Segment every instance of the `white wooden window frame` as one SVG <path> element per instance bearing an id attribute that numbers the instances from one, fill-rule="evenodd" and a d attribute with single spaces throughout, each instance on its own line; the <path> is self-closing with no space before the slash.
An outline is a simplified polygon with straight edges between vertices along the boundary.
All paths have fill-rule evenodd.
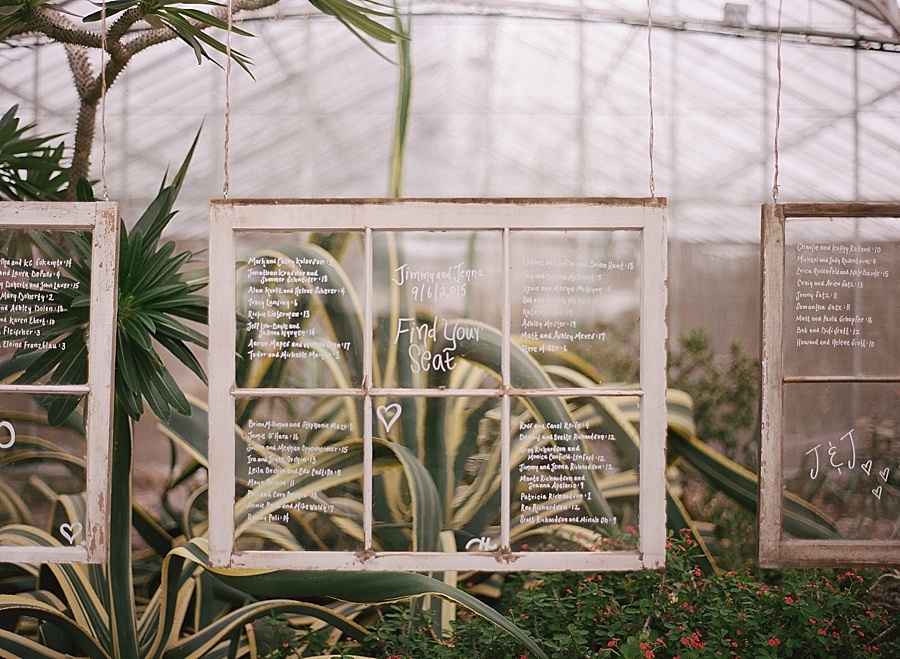
<path id="1" fill-rule="evenodd" d="M 378 200 L 220 200 L 211 203 L 210 247 L 209 452 L 210 563 L 222 567 L 256 569 L 305 569 L 359 571 L 401 570 L 424 571 L 455 570 L 499 571 L 628 570 L 659 567 L 665 563 L 665 497 L 667 245 L 665 199 Z M 493 553 L 417 552 L 376 552 L 372 550 L 372 397 L 400 395 L 404 397 L 470 395 L 471 391 L 359 388 L 334 390 L 332 395 L 353 395 L 365 399 L 363 479 L 364 529 L 365 552 L 234 550 L 235 457 L 235 399 L 263 395 L 313 395 L 309 390 L 238 389 L 235 384 L 236 309 L 235 236 L 243 232 L 296 231 L 362 231 L 369 247 L 373 231 L 502 231 L 504 324 L 501 391 L 480 390 L 477 395 L 498 396 L 507 415 L 511 398 L 525 396 L 640 396 L 639 546 L 633 551 L 511 552 L 509 537 L 509 426 L 502 423 L 501 510 L 500 549 Z M 640 387 L 628 388 L 517 390 L 509 386 L 509 233 L 523 230 L 545 231 L 590 230 L 634 230 L 640 232 L 641 268 L 640 321 Z M 367 382 L 372 382 L 372 250 L 367 248 L 364 366 Z"/>
<path id="2" fill-rule="evenodd" d="M 73 394 L 85 396 L 87 461 L 85 490 L 86 504 L 86 519 L 82 521 L 82 534 L 78 545 L 53 547 L 15 546 L 0 546 L 0 561 L 32 563 L 99 563 L 107 560 L 109 531 L 109 454 L 111 446 L 113 390 L 114 376 L 119 214 L 117 202 L 2 202 L 0 206 L 0 229 L 63 231 L 90 231 L 92 236 L 91 271 L 91 297 L 89 317 L 88 360 L 88 379 L 84 385 L 0 384 L 0 393 L 37 394 Z"/>
<path id="3" fill-rule="evenodd" d="M 786 383 L 900 383 L 900 373 L 887 376 L 807 375 L 786 376 L 783 351 L 785 339 L 784 294 L 786 279 L 786 225 L 791 219 L 830 218 L 835 219 L 900 218 L 900 203 L 792 203 L 762 205 L 762 304 L 761 421 L 758 528 L 759 540 L 758 557 L 760 566 L 765 568 L 900 564 L 900 541 L 864 540 L 813 540 L 783 538 L 783 510 L 784 474 L 783 470 L 784 392 Z"/>

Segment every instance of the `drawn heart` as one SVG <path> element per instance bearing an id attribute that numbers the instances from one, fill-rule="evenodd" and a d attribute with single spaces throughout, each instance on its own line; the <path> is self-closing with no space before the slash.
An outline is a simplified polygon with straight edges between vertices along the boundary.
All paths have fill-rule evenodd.
<path id="1" fill-rule="evenodd" d="M 59 529 L 62 536 L 68 540 L 70 544 L 74 544 L 75 539 L 81 534 L 83 527 L 79 521 L 72 524 L 66 523 L 62 524 Z"/>
<path id="2" fill-rule="evenodd" d="M 376 411 L 377 416 L 384 427 L 386 433 L 390 432 L 393 426 L 402 414 L 402 407 L 397 403 L 385 406 L 379 406 Z"/>
<path id="3" fill-rule="evenodd" d="M 872 490 L 873 495 L 878 499 L 880 500 L 881 499 L 882 491 L 882 486 L 880 485 L 878 486 Z"/>
<path id="4" fill-rule="evenodd" d="M 884 482 L 886 483 L 888 480 L 889 475 L 890 471 L 890 468 L 886 467 L 884 469 L 879 472 L 879 475 Z"/>
<path id="5" fill-rule="evenodd" d="M 871 471 L 872 464 L 872 460 L 867 461 L 861 465 L 862 470 L 866 473 L 867 476 L 870 475 Z"/>

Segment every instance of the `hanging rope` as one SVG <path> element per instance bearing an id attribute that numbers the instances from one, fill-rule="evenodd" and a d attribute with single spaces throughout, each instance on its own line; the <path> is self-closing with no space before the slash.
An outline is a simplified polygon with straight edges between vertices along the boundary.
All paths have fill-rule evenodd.
<path id="1" fill-rule="evenodd" d="M 649 142 L 648 146 L 649 154 L 649 189 L 651 198 L 655 198 L 654 148 L 654 116 L 653 93 L 653 65 L 652 42 L 652 30 L 653 26 L 652 13 L 652 0 L 647 0 L 648 23 L 647 38 L 648 60 L 648 88 L 649 110 Z"/>
<path id="2" fill-rule="evenodd" d="M 777 79 L 774 142 L 774 176 L 772 192 L 773 199 L 773 203 L 777 203 L 779 188 L 779 136 L 781 117 L 782 75 L 782 16 L 783 0 L 779 0 L 778 9 L 776 40 L 776 59 Z"/>
<path id="3" fill-rule="evenodd" d="M 227 29 L 226 34 L 225 97 L 225 112 L 224 143 L 224 171 L 223 198 L 228 199 L 230 183 L 229 163 L 230 151 L 230 130 L 231 110 L 230 83 L 232 64 L 231 38 L 233 26 L 233 11 L 232 0 L 228 0 L 227 5 Z"/>
<path id="4" fill-rule="evenodd" d="M 101 88 L 100 92 L 101 114 L 101 173 L 102 197 L 104 201 L 109 201 L 109 192 L 106 174 L 107 152 L 106 107 L 106 96 L 107 88 L 106 71 L 107 27 L 106 0 L 103 0 L 101 7 L 101 49 L 100 72 L 100 80 Z"/>

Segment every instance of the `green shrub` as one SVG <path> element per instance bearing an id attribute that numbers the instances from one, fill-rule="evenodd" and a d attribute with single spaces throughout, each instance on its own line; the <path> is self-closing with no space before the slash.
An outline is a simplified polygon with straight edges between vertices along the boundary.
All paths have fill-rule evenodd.
<path id="1" fill-rule="evenodd" d="M 301 659 L 305 657 L 319 656 L 326 652 L 330 651 L 331 645 L 327 629 L 316 631 L 305 625 L 294 625 L 286 615 L 273 613 L 252 622 L 252 632 L 259 659 Z"/>
<path id="2" fill-rule="evenodd" d="M 537 639 L 549 656 L 564 659 L 604 657 L 696 659 L 719 656 L 735 658 L 788 657 L 900 657 L 900 624 L 882 607 L 871 602 L 872 575 L 826 570 L 800 570 L 772 573 L 779 583 L 768 583 L 749 570 L 703 575 L 694 560 L 699 548 L 687 532 L 670 536 L 665 570 L 588 575 L 571 573 L 515 574 L 506 577 L 500 605 L 517 624 Z M 426 622 L 408 611 L 385 616 L 369 639 L 372 656 L 486 659 L 527 658 L 511 638 L 467 612 L 460 614 L 449 640 L 438 642 L 429 635 Z"/>

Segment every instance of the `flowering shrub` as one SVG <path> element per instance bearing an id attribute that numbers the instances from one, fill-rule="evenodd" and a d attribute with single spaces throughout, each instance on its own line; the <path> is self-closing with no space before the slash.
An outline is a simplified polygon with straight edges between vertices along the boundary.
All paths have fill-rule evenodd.
<path id="1" fill-rule="evenodd" d="M 720 656 L 732 658 L 795 657 L 900 657 L 900 621 L 870 601 L 871 579 L 852 572 L 802 570 L 773 573 L 779 582 L 766 583 L 749 570 L 704 576 L 693 562 L 698 547 L 687 532 L 670 537 L 665 570 L 591 575 L 569 573 L 517 574 L 506 577 L 501 605 L 508 616 L 540 642 L 548 655 L 561 659 L 620 657 L 631 659 L 696 659 Z M 396 620 L 403 623 L 405 645 L 396 643 L 401 636 L 386 617 L 371 637 L 371 656 L 385 656 L 377 651 L 379 638 L 390 639 L 390 654 L 399 657 L 520 659 L 522 650 L 500 631 L 469 613 L 461 614 L 448 641 L 435 642 L 424 620 L 412 621 L 407 613 Z"/>
<path id="2" fill-rule="evenodd" d="M 304 626 L 298 629 L 293 626 L 284 614 L 271 614 L 252 622 L 252 632 L 255 639 L 258 659 L 297 659 L 319 655 L 329 649 L 330 644 L 327 633 L 315 632 Z"/>

